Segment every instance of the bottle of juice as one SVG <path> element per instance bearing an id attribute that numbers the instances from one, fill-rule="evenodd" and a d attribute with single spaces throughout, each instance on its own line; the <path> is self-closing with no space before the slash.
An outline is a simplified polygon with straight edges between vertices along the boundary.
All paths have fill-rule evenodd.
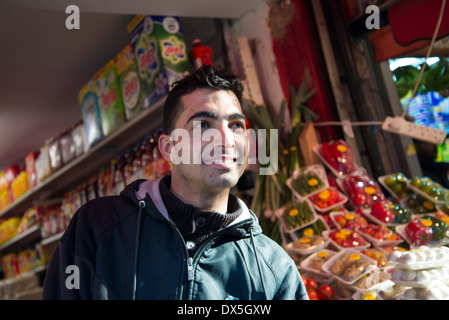
<path id="1" fill-rule="evenodd" d="M 125 158 L 124 174 L 125 184 L 127 185 L 134 180 L 133 173 L 133 163 L 135 156 L 135 152 L 133 148 L 128 148 L 126 151 L 124 156 Z"/>
<path id="2" fill-rule="evenodd" d="M 155 140 L 153 135 L 146 135 L 143 142 L 144 151 L 142 155 L 142 165 L 144 172 L 144 178 L 149 180 L 156 179 L 157 177 L 156 172 L 156 168 L 153 154 L 155 146 Z"/>
<path id="3" fill-rule="evenodd" d="M 135 157 L 132 163 L 133 179 L 135 180 L 140 179 L 144 179 L 143 169 L 142 164 L 142 156 L 144 151 L 144 147 L 142 142 L 140 141 L 135 144 L 134 149 Z"/>
<path id="4" fill-rule="evenodd" d="M 102 197 L 106 195 L 107 191 L 108 183 L 107 177 L 108 178 L 107 174 L 107 170 L 105 166 L 103 166 L 102 168 L 101 166 L 100 172 L 98 176 L 97 183 L 97 195 L 98 197 Z"/>
<path id="5" fill-rule="evenodd" d="M 211 47 L 208 46 L 201 43 L 201 40 L 198 38 L 194 38 L 192 41 L 192 45 L 193 47 L 190 53 L 191 62 L 194 66 L 197 69 L 203 65 L 203 64 L 207 64 L 211 66 L 213 66 L 213 53 Z"/>
<path id="6" fill-rule="evenodd" d="M 119 155 L 117 158 L 115 174 L 114 175 L 114 179 L 115 189 L 114 194 L 117 195 L 124 189 L 126 185 L 125 180 L 124 173 L 124 169 L 126 162 L 124 155 Z"/>
<path id="7" fill-rule="evenodd" d="M 170 174 L 171 170 L 171 163 L 166 160 L 165 159 L 162 155 L 158 147 L 158 141 L 160 136 L 163 132 L 163 128 L 159 128 L 156 130 L 155 137 L 155 146 L 153 150 L 153 156 L 154 160 L 156 163 L 156 174 L 157 178 Z"/>

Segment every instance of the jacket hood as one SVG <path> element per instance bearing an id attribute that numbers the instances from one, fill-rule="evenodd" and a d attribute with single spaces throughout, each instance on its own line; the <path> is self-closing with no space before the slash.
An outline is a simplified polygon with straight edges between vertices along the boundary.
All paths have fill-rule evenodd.
<path id="1" fill-rule="evenodd" d="M 140 179 L 133 182 L 126 186 L 124 190 L 119 194 L 136 205 L 137 210 L 139 206 L 139 202 L 143 200 L 146 204 L 146 208 L 149 208 L 148 204 L 152 203 L 159 213 L 146 209 L 143 211 L 158 219 L 164 219 L 171 221 L 170 217 L 160 194 L 159 185 L 161 178 L 153 180 L 148 180 Z M 254 235 L 261 233 L 263 232 L 258 222 L 258 218 L 247 206 L 242 200 L 236 197 L 238 202 L 242 209 L 242 214 L 229 225 L 225 229 L 227 234 L 233 235 L 239 237 L 246 237 L 250 236 L 250 231 L 252 228 Z"/>

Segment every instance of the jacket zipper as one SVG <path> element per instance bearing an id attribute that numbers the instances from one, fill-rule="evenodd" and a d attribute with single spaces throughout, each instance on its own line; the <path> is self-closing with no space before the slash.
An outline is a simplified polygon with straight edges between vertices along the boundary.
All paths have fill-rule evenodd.
<path id="1" fill-rule="evenodd" d="M 193 281 L 194 279 L 194 273 L 193 262 L 193 258 L 191 257 L 190 256 L 187 260 L 187 275 L 188 281 Z"/>

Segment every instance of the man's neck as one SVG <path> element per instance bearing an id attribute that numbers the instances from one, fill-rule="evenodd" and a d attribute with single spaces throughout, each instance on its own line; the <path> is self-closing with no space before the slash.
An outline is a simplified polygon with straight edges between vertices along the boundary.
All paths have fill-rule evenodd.
<path id="1" fill-rule="evenodd" d="M 230 189 L 225 189 L 221 191 L 210 190 L 210 192 L 204 192 L 204 190 L 198 190 L 196 186 L 187 185 L 174 181 L 175 177 L 172 175 L 172 181 L 170 191 L 180 199 L 184 202 L 196 207 L 202 210 L 209 211 L 215 211 L 223 214 L 227 213 L 228 204 Z"/>

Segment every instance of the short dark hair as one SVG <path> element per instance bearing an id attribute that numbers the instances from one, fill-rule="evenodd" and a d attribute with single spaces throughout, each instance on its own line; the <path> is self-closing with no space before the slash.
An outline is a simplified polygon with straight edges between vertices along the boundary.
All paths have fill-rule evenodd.
<path id="1" fill-rule="evenodd" d="M 234 75 L 205 64 L 192 73 L 180 80 L 173 83 L 171 87 L 164 105 L 164 113 L 163 117 L 164 125 L 164 130 L 166 134 L 170 134 L 175 129 L 174 124 L 177 117 L 183 110 L 183 106 L 181 102 L 181 97 L 198 89 L 225 90 L 230 90 L 235 94 L 240 104 L 242 105 L 243 93 L 244 88 L 242 82 Z"/>

